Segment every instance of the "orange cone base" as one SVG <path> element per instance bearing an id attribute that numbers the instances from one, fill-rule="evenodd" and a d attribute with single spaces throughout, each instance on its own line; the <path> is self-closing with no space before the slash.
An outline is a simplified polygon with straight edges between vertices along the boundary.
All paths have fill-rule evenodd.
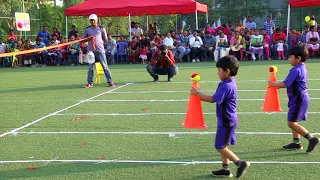
<path id="1" fill-rule="evenodd" d="M 207 125 L 205 124 L 197 126 L 191 125 L 185 124 L 187 123 L 182 123 L 182 126 L 189 129 L 206 129 L 207 127 Z"/>
<path id="2" fill-rule="evenodd" d="M 275 110 L 269 109 L 260 108 L 263 110 L 261 111 L 268 112 L 281 112 L 284 111 L 280 108 Z"/>
<path id="3" fill-rule="evenodd" d="M 198 97 L 194 95 L 190 95 L 189 103 L 188 106 L 184 123 L 182 123 L 182 126 L 186 128 L 203 129 L 207 128 L 206 124 L 205 126 L 204 118 L 202 110 L 201 101 L 200 97 Z"/>

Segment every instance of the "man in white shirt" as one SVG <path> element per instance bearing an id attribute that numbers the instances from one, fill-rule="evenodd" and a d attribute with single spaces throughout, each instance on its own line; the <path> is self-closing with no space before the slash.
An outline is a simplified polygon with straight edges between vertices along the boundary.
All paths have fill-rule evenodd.
<path id="1" fill-rule="evenodd" d="M 200 58 L 201 60 L 203 57 L 204 51 L 202 47 L 203 43 L 203 42 L 200 36 L 198 36 L 198 32 L 196 29 L 193 33 L 193 37 L 192 35 L 189 39 L 189 44 L 191 48 L 191 56 L 193 64 L 195 62 L 200 62 Z"/>
<path id="2" fill-rule="evenodd" d="M 7 49 L 7 47 L 5 43 L 4 44 L 2 38 L 0 38 L 0 54 L 5 53 Z M 4 65 L 5 63 L 2 61 L 7 57 L 0 57 L 0 66 Z"/>
<path id="3" fill-rule="evenodd" d="M 168 51 L 169 49 L 175 56 L 176 48 L 174 45 L 174 41 L 172 37 L 171 38 L 171 33 L 167 33 L 166 36 L 162 42 L 163 45 L 167 47 Z"/>
<path id="4" fill-rule="evenodd" d="M 131 31 L 133 31 L 133 34 L 135 37 L 143 35 L 143 30 L 139 27 L 139 23 L 135 23 L 135 28 Z"/>

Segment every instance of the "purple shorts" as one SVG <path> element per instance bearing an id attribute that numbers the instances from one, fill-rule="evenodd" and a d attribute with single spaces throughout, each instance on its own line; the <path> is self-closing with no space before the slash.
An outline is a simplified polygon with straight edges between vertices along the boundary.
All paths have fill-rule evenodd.
<path id="1" fill-rule="evenodd" d="M 222 127 L 222 126 L 217 128 L 215 143 L 215 148 L 218 149 L 222 149 L 229 145 L 235 145 L 236 143 L 236 129 L 237 125 L 233 125 L 235 126 L 226 127 Z"/>
<path id="2" fill-rule="evenodd" d="M 288 113 L 288 121 L 291 122 L 299 122 L 303 120 L 307 120 L 307 113 L 310 101 L 308 96 L 302 96 L 302 97 L 290 99 L 288 103 L 289 110 Z"/>

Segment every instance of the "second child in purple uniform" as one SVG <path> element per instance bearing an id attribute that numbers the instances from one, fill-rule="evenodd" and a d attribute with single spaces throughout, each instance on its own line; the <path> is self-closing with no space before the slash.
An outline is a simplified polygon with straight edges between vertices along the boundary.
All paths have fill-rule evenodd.
<path id="1" fill-rule="evenodd" d="M 238 121 L 236 110 L 237 98 L 237 90 L 236 81 L 234 77 L 236 76 L 239 68 L 239 63 L 236 57 L 232 56 L 225 56 L 216 63 L 216 67 L 218 68 L 218 75 L 221 81 L 217 89 L 215 94 L 211 96 L 203 94 L 196 89 L 192 88 L 190 93 L 200 97 L 202 101 L 216 103 L 217 125 L 217 129 L 215 143 L 215 147 L 221 154 L 223 169 L 216 171 L 212 171 L 212 175 L 216 177 L 220 177 L 227 178 L 233 176 L 229 168 L 229 164 L 231 160 L 238 167 L 236 179 L 243 176 L 250 165 L 248 162 L 240 160 L 227 146 L 236 144 L 236 129 Z"/>
<path id="2" fill-rule="evenodd" d="M 307 81 L 307 71 L 305 63 L 307 54 L 305 52 L 305 48 L 302 46 L 292 46 L 289 51 L 289 62 L 293 67 L 286 78 L 283 82 L 273 82 L 269 81 L 268 84 L 271 86 L 279 88 L 287 88 L 287 94 L 289 99 L 288 106 L 289 109 L 288 114 L 288 126 L 292 129 L 293 143 L 283 146 L 284 149 L 304 149 L 300 143 L 300 136 L 305 137 L 309 142 L 308 148 L 306 152 L 311 152 L 319 142 L 318 138 L 312 136 L 304 127 L 298 123 L 303 120 L 307 120 L 307 114 L 308 108 L 310 101 L 308 92 Z"/>

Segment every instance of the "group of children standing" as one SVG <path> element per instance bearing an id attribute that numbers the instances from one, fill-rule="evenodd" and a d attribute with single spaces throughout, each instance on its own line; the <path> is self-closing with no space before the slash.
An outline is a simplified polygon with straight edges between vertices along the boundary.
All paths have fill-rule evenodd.
<path id="1" fill-rule="evenodd" d="M 189 92 L 193 95 L 200 97 L 202 101 L 216 103 L 217 125 L 217 129 L 215 143 L 215 147 L 221 154 L 223 169 L 216 171 L 212 171 L 212 175 L 216 177 L 222 177 L 227 178 L 233 176 L 229 168 L 230 160 L 238 167 L 236 178 L 241 178 L 246 172 L 251 163 L 239 159 L 227 146 L 236 144 L 236 129 L 238 122 L 236 110 L 237 102 L 237 87 L 235 77 L 237 74 L 239 67 L 239 62 L 235 56 L 225 56 L 216 63 L 216 67 L 218 68 L 218 75 L 221 80 L 216 91 L 212 96 L 203 94 L 196 88 L 192 88 Z M 304 127 L 299 124 L 302 120 L 307 120 L 307 112 L 310 101 L 307 84 L 307 71 L 305 63 L 308 50 L 307 51 L 304 45 L 302 46 L 294 46 L 289 49 L 289 62 L 293 67 L 286 78 L 283 82 L 273 82 L 269 81 L 268 85 L 272 87 L 282 88 L 286 88 L 289 101 L 288 105 L 289 109 L 288 114 L 288 125 L 292 131 L 293 142 L 282 147 L 285 149 L 302 149 L 302 146 L 300 142 L 300 136 L 302 136 L 308 140 L 309 144 L 306 152 L 311 152 L 319 143 L 319 139 L 310 134 Z"/>

